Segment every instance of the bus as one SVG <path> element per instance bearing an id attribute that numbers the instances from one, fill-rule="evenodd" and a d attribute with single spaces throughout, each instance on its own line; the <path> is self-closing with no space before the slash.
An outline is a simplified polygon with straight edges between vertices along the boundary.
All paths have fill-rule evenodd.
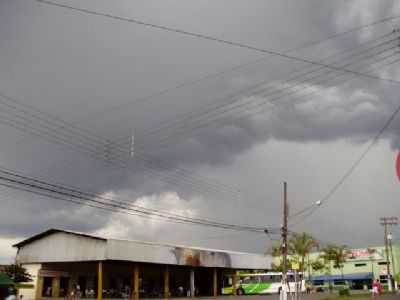
<path id="1" fill-rule="evenodd" d="M 259 273 L 237 274 L 237 283 L 236 285 L 237 295 L 245 295 L 268 294 L 277 294 L 281 292 L 282 286 L 282 272 L 269 272 L 265 273 Z M 224 278 L 223 282 L 222 291 L 222 295 L 233 295 L 232 279 L 232 275 L 229 275 Z M 295 292 L 296 287 L 295 272 L 287 272 L 288 280 L 289 292 Z M 305 281 L 301 273 L 297 273 L 297 282 L 298 290 L 302 292 L 306 291 L 305 285 Z"/>

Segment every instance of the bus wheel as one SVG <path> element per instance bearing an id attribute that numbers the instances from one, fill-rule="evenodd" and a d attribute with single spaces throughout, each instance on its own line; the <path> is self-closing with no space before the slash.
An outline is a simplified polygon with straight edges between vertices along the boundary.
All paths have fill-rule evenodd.
<path id="1" fill-rule="evenodd" d="M 237 295 L 239 295 L 240 296 L 245 294 L 244 290 L 241 288 L 240 287 L 237 291 Z"/>

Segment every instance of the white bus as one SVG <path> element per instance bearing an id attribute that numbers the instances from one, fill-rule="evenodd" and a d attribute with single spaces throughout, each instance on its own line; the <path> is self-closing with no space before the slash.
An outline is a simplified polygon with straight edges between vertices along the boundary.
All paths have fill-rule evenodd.
<path id="1" fill-rule="evenodd" d="M 282 286 L 282 272 L 269 272 L 265 273 L 258 273 L 238 274 L 237 276 L 236 291 L 237 295 L 246 295 L 265 294 L 269 294 L 280 293 Z M 232 282 L 233 284 L 232 274 L 224 278 L 222 290 L 222 295 L 232 295 L 233 291 Z M 288 288 L 289 292 L 294 293 L 296 289 L 296 282 L 295 273 L 292 272 L 288 272 Z M 305 281 L 301 273 L 297 273 L 297 283 L 298 291 L 304 292 L 306 290 L 305 285 Z"/>

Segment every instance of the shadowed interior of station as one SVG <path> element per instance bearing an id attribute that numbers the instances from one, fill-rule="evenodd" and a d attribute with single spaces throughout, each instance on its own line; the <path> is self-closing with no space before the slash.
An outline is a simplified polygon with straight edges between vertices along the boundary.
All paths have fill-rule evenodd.
<path id="1" fill-rule="evenodd" d="M 175 266 L 161 266 L 156 264 L 143 263 L 137 264 L 139 297 L 144 298 L 185 297 L 191 297 L 191 274 L 193 271 L 194 279 L 194 296 L 213 296 L 216 290 L 217 296 L 221 293 L 223 274 L 226 272 L 222 269 L 199 267 Z M 99 285 L 98 262 L 75 262 L 71 263 L 47 263 L 43 264 L 39 273 L 41 280 L 41 286 L 39 291 L 41 298 L 62 298 L 73 295 L 82 298 L 98 298 Z M 132 298 L 135 282 L 135 264 L 130 262 L 112 261 L 102 262 L 102 299 L 123 299 Z"/>

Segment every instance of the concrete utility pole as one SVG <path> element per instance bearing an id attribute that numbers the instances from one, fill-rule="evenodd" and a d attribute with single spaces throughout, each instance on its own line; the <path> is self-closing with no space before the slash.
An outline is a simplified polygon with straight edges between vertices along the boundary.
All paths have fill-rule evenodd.
<path id="1" fill-rule="evenodd" d="M 282 285 L 280 297 L 280 300 L 287 300 L 287 282 L 288 284 L 287 277 L 287 234 L 288 230 L 287 225 L 288 215 L 287 194 L 287 183 L 285 182 L 284 181 L 283 214 L 282 236 L 282 246 L 281 244 L 282 258 L 283 262 L 282 263 Z"/>
<path id="2" fill-rule="evenodd" d="M 388 236 L 389 247 L 391 255 L 392 265 L 392 270 L 394 277 L 396 274 L 395 262 L 394 257 L 392 244 L 392 240 L 393 238 L 392 233 L 389 233 Z M 394 288 L 397 292 L 398 288 L 398 283 L 395 278 L 394 281 Z"/>
<path id="3" fill-rule="evenodd" d="M 386 258 L 387 268 L 388 286 L 388 290 L 392 292 L 392 279 L 390 267 L 389 249 L 388 242 L 388 225 L 393 226 L 398 224 L 398 218 L 396 217 L 381 217 L 380 219 L 380 223 L 383 227 L 384 225 L 384 230 L 385 238 L 384 236 L 385 246 Z"/>

